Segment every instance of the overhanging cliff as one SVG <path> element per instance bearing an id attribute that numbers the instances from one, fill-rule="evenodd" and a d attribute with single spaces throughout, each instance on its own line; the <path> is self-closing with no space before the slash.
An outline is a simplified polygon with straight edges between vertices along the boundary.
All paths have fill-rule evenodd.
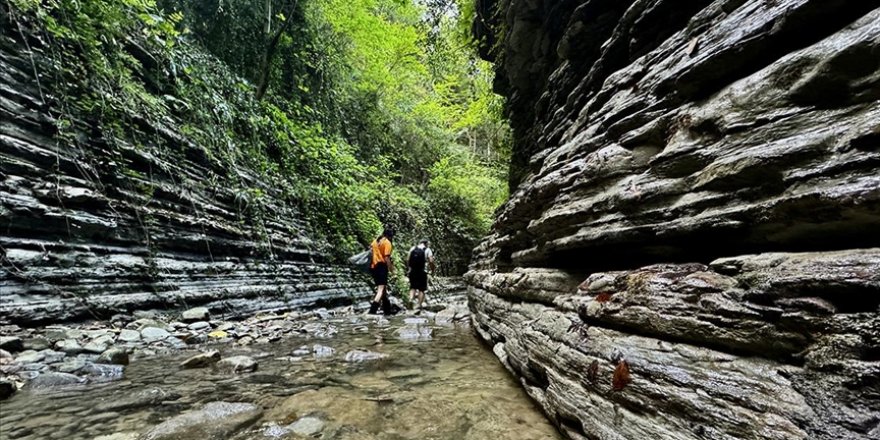
<path id="1" fill-rule="evenodd" d="M 513 2 L 481 0 L 475 29 L 485 56 L 497 64 L 496 90 L 506 95 L 516 141 L 511 172 L 512 195 L 485 241 L 478 247 L 469 277 L 471 304 L 480 333 L 569 437 L 594 439 L 875 438 L 880 435 L 880 163 L 880 2 L 786 0 L 772 1 L 621 1 L 593 0 Z M 621 379 L 627 365 L 632 382 Z"/>
<path id="2" fill-rule="evenodd" d="M 38 34 L 27 32 L 11 20 L 6 3 L 0 6 L 0 242 L 0 320 L 24 325 L 103 316 L 145 308 L 171 308 L 205 304 L 217 313 L 238 314 L 345 302 L 368 295 L 369 287 L 348 268 L 329 264 L 326 244 L 311 238 L 306 219 L 281 196 L 276 181 L 244 165 L 232 167 L 187 137 L 181 121 L 171 116 L 162 120 L 142 118 L 134 108 L 116 123 L 96 117 L 82 119 L 52 79 L 76 68 L 56 61 L 50 55 L 59 48 L 52 47 Z M 132 59 L 147 66 L 154 59 L 132 41 Z M 183 105 L 173 97 L 156 93 L 156 98 Z M 234 106 L 220 97 L 218 106 Z"/>

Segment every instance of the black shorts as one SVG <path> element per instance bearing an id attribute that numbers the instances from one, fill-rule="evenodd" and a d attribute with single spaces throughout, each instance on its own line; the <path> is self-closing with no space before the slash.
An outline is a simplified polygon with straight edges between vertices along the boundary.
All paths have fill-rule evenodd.
<path id="1" fill-rule="evenodd" d="M 382 285 L 388 285 L 388 266 L 384 263 L 379 263 L 371 269 L 371 273 L 373 277 L 373 279 L 377 286 Z"/>
<path id="2" fill-rule="evenodd" d="M 412 289 L 418 290 L 423 292 L 427 290 L 427 282 L 428 274 L 422 270 L 411 270 L 409 275 L 410 287 Z"/>

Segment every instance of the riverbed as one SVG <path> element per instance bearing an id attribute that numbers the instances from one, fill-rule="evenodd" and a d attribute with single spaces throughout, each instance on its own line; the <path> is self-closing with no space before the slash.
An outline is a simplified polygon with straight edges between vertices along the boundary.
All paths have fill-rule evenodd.
<path id="1" fill-rule="evenodd" d="M 22 389 L 9 400 L 1 402 L 0 439 L 98 439 L 102 440 L 163 439 L 295 439 L 300 438 L 351 439 L 556 439 L 561 437 L 492 354 L 473 334 L 467 322 L 441 322 L 425 316 L 402 315 L 388 318 L 359 314 L 312 322 L 310 332 L 295 332 L 275 342 L 249 345 L 211 344 L 141 356 L 134 355 L 120 379 L 50 389 Z M 242 355 L 256 362 L 256 371 L 234 372 L 214 364 L 202 368 L 182 369 L 182 361 L 209 350 L 218 350 L 223 360 Z"/>

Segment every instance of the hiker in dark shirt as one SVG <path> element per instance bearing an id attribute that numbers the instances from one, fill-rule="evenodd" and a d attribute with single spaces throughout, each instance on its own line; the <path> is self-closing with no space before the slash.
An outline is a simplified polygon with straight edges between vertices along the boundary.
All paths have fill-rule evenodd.
<path id="1" fill-rule="evenodd" d="M 426 300 L 425 294 L 427 290 L 428 280 L 428 268 L 432 272 L 436 270 L 433 252 L 430 248 L 428 239 L 421 239 L 417 245 L 410 249 L 406 262 L 408 275 L 410 283 L 410 297 L 415 307 L 421 310 Z"/>

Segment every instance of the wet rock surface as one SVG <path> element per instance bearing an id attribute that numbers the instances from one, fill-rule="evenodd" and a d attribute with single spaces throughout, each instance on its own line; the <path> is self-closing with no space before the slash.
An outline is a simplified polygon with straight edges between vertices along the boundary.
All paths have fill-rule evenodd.
<path id="1" fill-rule="evenodd" d="M 876 397 L 880 374 L 880 173 L 880 100 L 880 61 L 880 37 L 880 4 L 811 0 L 748 1 L 534 1 L 480 0 L 475 30 L 483 39 L 482 55 L 496 62 L 496 89 L 507 96 L 515 141 L 511 171 L 512 197 L 502 208 L 489 236 L 479 245 L 467 279 L 476 330 L 567 437 L 578 439 L 870 439 L 880 437 L 880 402 Z"/>

